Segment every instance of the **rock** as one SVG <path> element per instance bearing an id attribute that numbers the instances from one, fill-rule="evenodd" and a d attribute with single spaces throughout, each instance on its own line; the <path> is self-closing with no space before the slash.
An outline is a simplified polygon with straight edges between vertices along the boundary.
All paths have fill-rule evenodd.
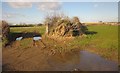
<path id="1" fill-rule="evenodd" d="M 79 69 L 75 69 L 72 71 L 79 71 Z"/>
<path id="2" fill-rule="evenodd" d="M 47 23 L 46 30 L 47 28 L 46 32 L 50 31 L 49 32 L 48 36 L 49 35 L 52 36 L 65 37 L 69 37 L 78 36 L 84 34 L 87 29 L 87 27 L 82 24 L 81 23 L 78 17 L 73 17 L 73 19 L 72 20 L 68 18 L 68 17 L 63 19 L 58 17 L 58 20 L 55 16 L 55 19 L 54 16 L 52 20 L 52 18 L 50 19 L 51 21 Z"/>
<path id="3" fill-rule="evenodd" d="M 79 23 L 80 21 L 78 17 L 73 17 L 73 23 L 77 23 L 75 22 Z"/>

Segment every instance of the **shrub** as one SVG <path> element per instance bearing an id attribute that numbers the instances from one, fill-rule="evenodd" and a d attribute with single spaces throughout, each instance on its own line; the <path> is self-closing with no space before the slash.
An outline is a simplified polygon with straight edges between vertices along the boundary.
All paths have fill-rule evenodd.
<path id="1" fill-rule="evenodd" d="M 2 44 L 3 48 L 8 42 L 8 40 L 10 29 L 8 23 L 6 21 L 2 21 Z"/>

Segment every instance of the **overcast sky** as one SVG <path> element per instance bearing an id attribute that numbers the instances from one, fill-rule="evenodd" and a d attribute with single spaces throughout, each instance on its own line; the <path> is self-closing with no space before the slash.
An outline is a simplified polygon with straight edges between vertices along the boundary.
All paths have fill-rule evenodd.
<path id="1" fill-rule="evenodd" d="M 77 16 L 79 17 L 81 22 L 96 22 L 100 21 L 111 22 L 117 22 L 118 20 L 118 3 L 116 2 L 60 2 L 57 0 L 55 1 L 57 2 L 24 2 L 22 1 L 24 0 L 20 0 L 23 2 L 6 2 L 2 2 L 2 19 L 7 21 L 11 23 L 42 23 L 47 12 L 48 13 L 49 13 L 53 11 L 63 12 L 64 14 L 69 16 L 71 19 L 73 16 Z"/>

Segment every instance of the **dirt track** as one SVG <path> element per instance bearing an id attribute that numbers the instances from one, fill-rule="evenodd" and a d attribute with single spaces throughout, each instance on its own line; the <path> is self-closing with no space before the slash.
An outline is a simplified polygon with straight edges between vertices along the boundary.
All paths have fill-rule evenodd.
<path id="1" fill-rule="evenodd" d="M 3 49 L 3 71 L 6 70 L 20 70 L 24 71 L 25 69 L 26 71 L 33 70 L 31 71 L 36 70 L 45 70 L 43 69 L 47 68 L 47 59 L 49 55 L 50 57 L 50 51 L 48 48 L 47 50 L 43 47 L 39 45 L 38 46 L 40 47 L 35 46 L 34 47 L 31 43 L 28 47 L 22 48 L 21 49 L 19 44 L 21 44 L 17 41 L 16 40 L 13 44 L 15 45 L 7 46 L 7 47 Z"/>
<path id="2" fill-rule="evenodd" d="M 32 43 L 32 38 L 28 38 L 20 41 L 16 41 L 14 42 L 10 45 L 5 48 L 3 48 L 3 62 L 2 60 L 3 64 L 2 68 L 3 66 L 3 71 L 74 71 L 72 70 L 77 69 L 83 71 L 91 70 L 96 71 L 94 70 L 108 71 L 117 70 L 117 66 L 118 66 L 116 63 L 110 62 L 103 59 L 101 59 L 98 55 L 97 58 L 99 60 L 94 60 L 96 59 L 96 55 L 89 56 L 92 54 L 86 54 L 80 55 L 80 52 L 77 50 L 72 50 L 72 52 L 63 52 L 63 50 L 61 54 L 60 48 L 61 50 L 61 46 L 64 46 L 64 43 L 60 44 L 61 42 L 54 41 L 51 39 L 46 38 L 48 39 L 43 38 L 43 42 L 45 43 L 46 47 L 39 41 L 38 43 L 37 41 L 37 46 L 33 46 Z M 28 40 L 31 40 L 30 42 L 24 45 L 20 43 L 22 43 Z M 53 41 L 50 41 L 51 40 Z M 92 62 L 93 61 L 95 62 Z"/>
<path id="3" fill-rule="evenodd" d="M 5 48 L 3 48 L 3 49 L 2 53 L 3 51 L 2 57 L 3 55 L 3 64 L 2 68 L 3 66 L 3 71 L 9 71 L 7 70 L 12 71 L 14 70 L 17 71 L 15 70 L 20 71 L 40 71 L 53 70 L 55 69 L 51 67 L 49 63 L 50 63 L 51 56 L 52 57 L 56 55 L 56 54 L 60 55 L 56 57 L 59 57 L 60 60 L 64 59 L 62 57 L 61 59 L 60 52 L 59 54 L 57 49 L 57 51 L 51 47 L 57 46 L 56 45 L 58 44 L 57 41 L 50 39 L 46 39 L 44 38 L 42 39 L 45 44 L 45 47 L 41 41 L 39 41 L 37 42 L 37 46 L 33 46 L 32 38 L 26 38 L 20 41 L 15 41 L 10 45 Z M 28 45 L 20 44 L 22 43 L 28 41 L 26 40 L 30 40 L 31 41 L 26 44 Z M 49 44 L 52 43 L 51 45 Z M 24 45 L 25 47 L 22 46 Z M 53 41 L 50 41 L 51 40 Z"/>

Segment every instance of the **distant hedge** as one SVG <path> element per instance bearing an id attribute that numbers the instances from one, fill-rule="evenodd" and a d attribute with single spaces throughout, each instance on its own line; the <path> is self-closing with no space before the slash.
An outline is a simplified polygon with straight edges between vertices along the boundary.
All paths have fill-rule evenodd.
<path id="1" fill-rule="evenodd" d="M 44 24 L 26 24 L 22 25 L 18 24 L 16 25 L 8 25 L 11 27 L 31 27 L 38 26 L 42 26 Z"/>
<path id="2" fill-rule="evenodd" d="M 36 25 L 34 25 L 10 25 L 10 27 L 32 27 Z"/>

